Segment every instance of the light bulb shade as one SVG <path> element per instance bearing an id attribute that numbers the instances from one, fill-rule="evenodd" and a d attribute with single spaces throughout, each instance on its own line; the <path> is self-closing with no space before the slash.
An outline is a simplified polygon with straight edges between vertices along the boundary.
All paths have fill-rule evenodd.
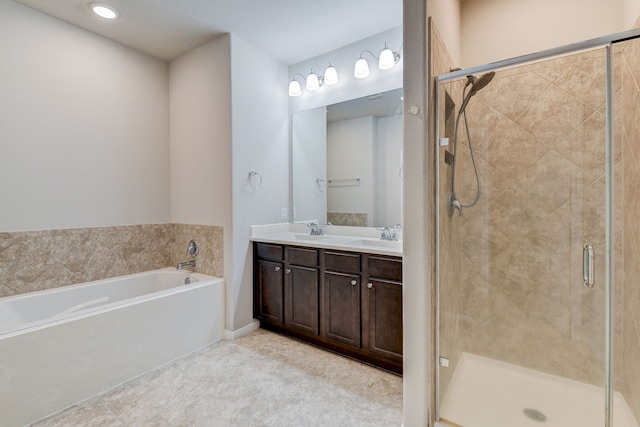
<path id="1" fill-rule="evenodd" d="M 366 78 L 369 74 L 369 67 L 367 61 L 363 58 L 361 57 L 356 61 L 354 69 L 354 77 L 359 78 Z"/>
<path id="2" fill-rule="evenodd" d="M 301 87 L 298 81 L 294 79 L 290 81 L 289 86 L 289 96 L 296 97 L 301 95 Z"/>
<path id="3" fill-rule="evenodd" d="M 324 76 L 324 83 L 328 85 L 334 85 L 338 83 L 338 76 L 336 68 L 331 65 L 330 65 L 325 69 Z"/>
<path id="4" fill-rule="evenodd" d="M 102 3 L 91 3 L 90 6 L 91 10 L 97 15 L 103 18 L 108 19 L 114 19 L 119 17 L 118 11 L 112 6 Z"/>
<path id="5" fill-rule="evenodd" d="M 306 89 L 310 91 L 314 91 L 319 89 L 320 86 L 318 77 L 315 73 L 311 72 L 307 77 L 306 82 Z"/>
<path id="6" fill-rule="evenodd" d="M 379 69 L 384 70 L 392 69 L 396 62 L 394 53 L 386 46 L 381 52 L 379 58 Z"/>

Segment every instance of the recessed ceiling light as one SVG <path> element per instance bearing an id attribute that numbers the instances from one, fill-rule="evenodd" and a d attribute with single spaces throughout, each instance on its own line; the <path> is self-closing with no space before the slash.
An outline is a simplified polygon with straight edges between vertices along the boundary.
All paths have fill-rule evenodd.
<path id="1" fill-rule="evenodd" d="M 99 16 L 106 19 L 116 19 L 119 15 L 118 11 L 112 6 L 102 3 L 90 3 L 90 7 L 93 12 Z"/>

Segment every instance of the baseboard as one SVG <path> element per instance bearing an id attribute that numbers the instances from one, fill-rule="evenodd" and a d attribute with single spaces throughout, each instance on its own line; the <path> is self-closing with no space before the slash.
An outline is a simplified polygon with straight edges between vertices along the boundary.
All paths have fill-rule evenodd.
<path id="1" fill-rule="evenodd" d="M 245 326 L 241 328 L 234 331 L 229 331 L 225 329 L 224 334 L 224 338 L 228 340 L 233 340 L 239 338 L 248 334 L 253 331 L 258 329 L 260 325 L 259 321 L 253 320 L 252 322 Z"/>

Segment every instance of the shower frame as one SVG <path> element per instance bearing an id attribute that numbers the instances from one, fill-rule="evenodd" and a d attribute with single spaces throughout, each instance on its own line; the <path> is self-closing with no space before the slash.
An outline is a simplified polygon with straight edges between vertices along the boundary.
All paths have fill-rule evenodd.
<path id="1" fill-rule="evenodd" d="M 614 389 L 613 384 L 613 343 L 614 339 L 613 322 L 614 318 L 613 307 L 614 284 L 613 271 L 614 262 L 613 255 L 613 210 L 614 202 L 613 173 L 613 81 L 612 44 L 640 38 L 640 28 L 626 31 L 566 45 L 508 59 L 443 74 L 435 77 L 434 111 L 435 131 L 435 164 L 440 165 L 440 120 L 441 84 L 450 81 L 474 75 L 521 65 L 598 48 L 605 48 L 606 85 L 605 136 L 606 167 L 605 226 L 605 311 L 605 412 L 605 427 L 612 427 L 612 406 Z M 435 364 L 435 419 L 439 420 L 440 410 L 440 400 L 437 396 L 440 388 L 440 293 L 440 228 L 441 224 L 440 211 L 441 198 L 439 166 L 435 170 L 435 240 L 435 275 L 436 279 L 435 296 Z"/>

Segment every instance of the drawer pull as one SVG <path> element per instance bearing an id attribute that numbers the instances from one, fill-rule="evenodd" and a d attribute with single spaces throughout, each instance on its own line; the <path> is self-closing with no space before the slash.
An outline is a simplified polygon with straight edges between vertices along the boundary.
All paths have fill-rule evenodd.
<path id="1" fill-rule="evenodd" d="M 290 274 L 291 273 L 291 269 L 287 269 L 285 270 L 286 274 Z"/>
<path id="2" fill-rule="evenodd" d="M 281 268 L 278 266 L 276 266 L 275 269 L 276 272 L 280 271 Z"/>
<path id="3" fill-rule="evenodd" d="M 350 282 L 352 286 L 354 286 L 358 283 L 357 282 L 356 280 L 351 280 L 351 282 Z"/>
<path id="4" fill-rule="evenodd" d="M 367 288 L 370 289 L 374 286 L 373 285 L 370 281 L 368 284 L 367 282 Z"/>

